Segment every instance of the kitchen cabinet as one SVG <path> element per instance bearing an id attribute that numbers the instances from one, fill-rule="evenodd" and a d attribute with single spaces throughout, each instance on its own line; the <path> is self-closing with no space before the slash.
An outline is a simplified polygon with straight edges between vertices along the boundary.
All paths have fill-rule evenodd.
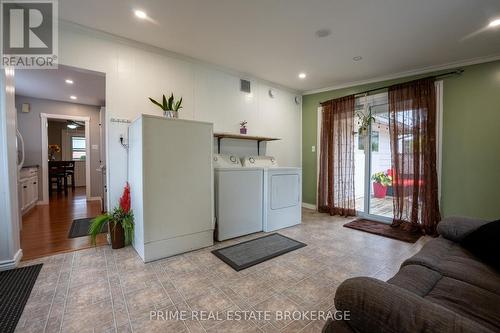
<path id="1" fill-rule="evenodd" d="M 30 210 L 34 206 L 35 206 L 38 200 L 38 168 L 23 168 L 20 173 L 19 184 L 20 202 L 21 210 L 22 214 L 23 214 Z"/>

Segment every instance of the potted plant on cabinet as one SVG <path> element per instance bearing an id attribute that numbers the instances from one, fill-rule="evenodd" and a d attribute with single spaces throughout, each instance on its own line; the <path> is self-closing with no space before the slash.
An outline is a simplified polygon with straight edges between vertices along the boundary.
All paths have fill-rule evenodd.
<path id="1" fill-rule="evenodd" d="M 183 102 L 182 96 L 179 101 L 174 101 L 174 97 L 173 92 L 168 99 L 163 94 L 162 103 L 159 102 L 150 97 L 149 98 L 150 101 L 162 109 L 165 117 L 168 118 L 178 118 L 178 113 L 179 111 L 182 107 L 182 100 Z"/>
<path id="2" fill-rule="evenodd" d="M 134 217 L 131 209 L 130 188 L 129 184 L 126 183 L 123 193 L 119 200 L 119 205 L 113 209 L 111 213 L 106 213 L 93 219 L 89 228 L 89 236 L 90 234 L 92 244 L 95 245 L 97 236 L 101 231 L 104 225 L 108 222 L 109 231 L 111 238 L 112 249 L 118 249 L 130 244 L 133 240 L 134 232 Z"/>
<path id="3" fill-rule="evenodd" d="M 247 121 L 244 120 L 239 123 L 240 125 L 240 134 L 247 134 L 247 130 L 246 125 L 247 125 Z"/>
<path id="4" fill-rule="evenodd" d="M 387 191 L 387 187 L 392 185 L 392 177 L 387 174 L 388 173 L 382 172 L 378 172 L 372 175 L 374 197 L 377 198 L 385 198 Z"/>

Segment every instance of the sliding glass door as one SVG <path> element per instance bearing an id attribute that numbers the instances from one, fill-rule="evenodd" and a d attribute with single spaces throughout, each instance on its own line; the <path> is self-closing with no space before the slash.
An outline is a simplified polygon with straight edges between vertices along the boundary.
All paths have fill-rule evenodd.
<path id="1" fill-rule="evenodd" d="M 359 216 L 385 222 L 391 222 L 393 215 L 393 204 L 391 174 L 391 149 L 389 127 L 389 115 L 387 93 L 383 93 L 375 95 L 358 97 L 356 103 L 355 148 L 355 183 L 356 209 Z"/>

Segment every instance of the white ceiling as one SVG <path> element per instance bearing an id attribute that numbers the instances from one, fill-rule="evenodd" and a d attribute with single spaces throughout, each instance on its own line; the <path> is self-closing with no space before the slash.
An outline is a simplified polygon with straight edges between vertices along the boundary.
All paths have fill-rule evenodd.
<path id="1" fill-rule="evenodd" d="M 241 72 L 246 73 L 298 90 L 310 90 L 420 69 L 500 54 L 500 29 L 483 30 L 490 20 L 500 16 L 500 0 L 201 0 L 85 0 L 65 0 L 59 2 L 62 19 L 156 46 Z M 143 9 L 152 19 L 139 21 L 131 12 L 135 9 Z M 318 39 L 314 33 L 320 29 L 331 29 L 332 35 Z M 302 70 L 309 76 L 304 80 L 299 80 L 297 76 Z M 351 59 L 356 56 L 362 56 L 363 60 L 356 62 Z"/>
<path id="2" fill-rule="evenodd" d="M 79 70 L 60 65 L 58 69 L 50 70 L 37 69 L 21 70 L 16 70 L 15 75 L 15 82 L 16 94 L 26 96 L 75 103 L 99 106 L 105 106 L 105 78 L 104 74 L 94 72 Z M 66 79 L 71 79 L 74 83 L 71 85 L 65 82 Z M 77 100 L 70 99 L 71 95 L 77 96 Z"/>

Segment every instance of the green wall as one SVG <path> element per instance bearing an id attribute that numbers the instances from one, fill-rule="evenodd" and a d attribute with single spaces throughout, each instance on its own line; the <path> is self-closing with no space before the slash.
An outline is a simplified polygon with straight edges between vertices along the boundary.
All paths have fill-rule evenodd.
<path id="1" fill-rule="evenodd" d="M 465 67 L 465 72 L 459 77 L 444 78 L 443 151 L 442 188 L 442 216 L 459 215 L 496 219 L 500 218 L 500 61 Z M 311 151 L 311 147 L 316 145 L 317 108 L 320 102 L 339 97 L 414 79 L 422 76 L 387 81 L 303 96 L 303 147 L 303 201 L 312 204 L 316 203 L 316 153 Z"/>

